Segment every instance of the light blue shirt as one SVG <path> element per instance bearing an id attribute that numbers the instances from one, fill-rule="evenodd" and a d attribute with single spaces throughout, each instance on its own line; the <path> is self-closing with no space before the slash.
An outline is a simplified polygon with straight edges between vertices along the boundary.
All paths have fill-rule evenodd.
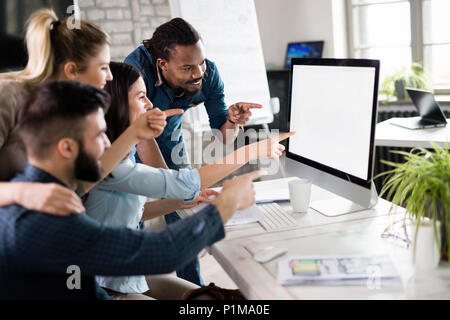
<path id="1" fill-rule="evenodd" d="M 112 177 L 107 178 L 90 191 L 85 206 L 87 214 L 106 226 L 117 227 L 127 227 L 131 229 L 139 229 L 139 224 L 141 220 L 147 198 L 169 198 L 184 199 L 186 203 L 193 200 L 199 195 L 201 184 L 200 176 L 197 169 L 180 169 L 179 171 L 154 168 L 143 164 L 136 164 L 129 158 L 120 163 L 112 173 Z M 123 293 L 142 293 L 149 290 L 145 276 L 103 277 L 98 276 L 96 279 L 100 286 Z"/>

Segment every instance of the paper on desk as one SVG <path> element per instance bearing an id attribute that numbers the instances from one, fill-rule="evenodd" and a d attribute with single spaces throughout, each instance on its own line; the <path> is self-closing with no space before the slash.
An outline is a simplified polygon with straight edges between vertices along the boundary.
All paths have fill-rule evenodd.
<path id="1" fill-rule="evenodd" d="M 288 189 L 278 189 L 274 190 L 256 190 L 256 194 L 255 199 L 256 199 L 256 203 L 264 203 L 280 201 L 288 201 L 290 200 L 289 193 Z"/>
<path id="2" fill-rule="evenodd" d="M 264 218 L 263 212 L 255 205 L 254 205 L 246 209 L 236 211 L 233 215 L 227 222 L 224 226 L 232 226 L 251 223 L 256 222 Z M 182 218 L 192 215 L 197 213 L 206 207 L 209 203 L 202 203 L 190 209 L 185 209 L 177 210 L 178 215 Z"/>
<path id="3" fill-rule="evenodd" d="M 383 279 L 383 284 L 396 285 L 400 283 L 400 278 L 388 255 L 370 255 L 364 256 L 361 255 L 357 256 L 292 256 L 281 260 L 278 264 L 278 280 L 282 285 L 304 284 L 343 285 L 381 285 L 381 279 Z"/>
<path id="4" fill-rule="evenodd" d="M 263 219 L 264 215 L 262 211 L 255 205 L 243 210 L 239 210 L 234 213 L 232 217 L 228 220 L 225 226 L 231 226 L 251 223 L 256 222 Z"/>
<path id="5" fill-rule="evenodd" d="M 289 194 L 289 190 L 286 183 L 286 187 L 277 188 L 268 190 L 267 188 L 259 188 L 256 184 L 255 187 L 255 191 L 256 195 L 255 196 L 256 204 L 276 202 L 279 201 L 289 201 L 290 199 Z M 214 188 L 212 189 L 220 193 L 222 188 L 218 187 L 220 188 Z"/>

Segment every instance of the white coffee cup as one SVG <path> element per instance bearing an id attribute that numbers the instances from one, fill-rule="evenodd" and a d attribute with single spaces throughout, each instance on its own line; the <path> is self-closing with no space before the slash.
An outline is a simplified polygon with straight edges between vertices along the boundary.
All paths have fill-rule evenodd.
<path id="1" fill-rule="evenodd" d="M 294 212 L 304 213 L 308 210 L 310 202 L 311 192 L 311 181 L 306 179 L 297 178 L 292 180 L 288 182 L 289 188 L 289 193 L 291 205 Z"/>

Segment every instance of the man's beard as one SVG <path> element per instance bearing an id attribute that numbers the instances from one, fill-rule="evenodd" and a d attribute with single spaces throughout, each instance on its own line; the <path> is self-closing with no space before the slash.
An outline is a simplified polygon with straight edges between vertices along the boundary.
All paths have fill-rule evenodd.
<path id="1" fill-rule="evenodd" d="M 201 90 L 201 87 L 200 89 L 193 91 L 189 91 L 185 89 L 184 92 L 185 97 L 188 98 L 193 98 L 200 94 Z"/>
<path id="2" fill-rule="evenodd" d="M 75 161 L 75 177 L 79 180 L 90 182 L 95 182 L 99 181 L 102 176 L 102 171 L 96 159 L 87 154 L 82 143 L 79 143 L 80 151 L 76 160 Z"/>
<path id="3" fill-rule="evenodd" d="M 192 98 L 200 94 L 201 90 L 202 90 L 202 86 L 196 90 L 192 91 L 188 90 L 185 86 L 184 91 L 184 93 L 185 97 L 190 98 Z M 197 81 L 202 80 L 203 80 L 203 77 L 192 81 L 187 82 L 186 85 L 197 82 Z"/>

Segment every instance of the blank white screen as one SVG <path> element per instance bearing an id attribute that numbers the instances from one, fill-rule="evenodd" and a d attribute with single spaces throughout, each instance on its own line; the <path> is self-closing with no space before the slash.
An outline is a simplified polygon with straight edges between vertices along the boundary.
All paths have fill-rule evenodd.
<path id="1" fill-rule="evenodd" d="M 308 65 L 297 65 L 293 66 L 290 130 L 297 134 L 290 138 L 289 147 L 290 152 L 365 180 L 369 179 L 368 174 L 370 141 L 375 75 L 375 68 L 369 67 L 344 67 Z"/>

